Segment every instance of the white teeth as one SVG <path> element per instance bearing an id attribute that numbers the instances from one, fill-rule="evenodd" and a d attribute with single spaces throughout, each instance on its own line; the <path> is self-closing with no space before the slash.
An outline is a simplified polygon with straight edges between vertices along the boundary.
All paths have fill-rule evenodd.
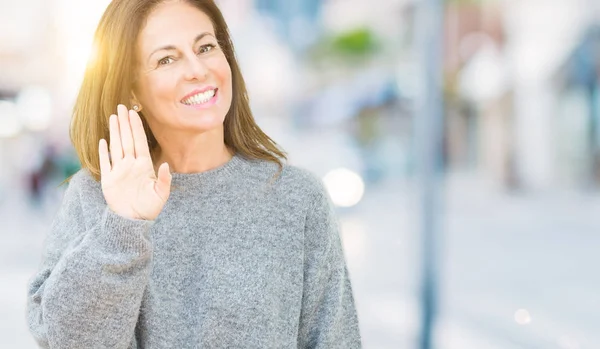
<path id="1" fill-rule="evenodd" d="M 198 104 L 202 104 L 207 102 L 212 98 L 214 97 L 216 90 L 209 90 L 202 93 L 197 94 L 183 101 L 184 104 L 189 105 Z"/>

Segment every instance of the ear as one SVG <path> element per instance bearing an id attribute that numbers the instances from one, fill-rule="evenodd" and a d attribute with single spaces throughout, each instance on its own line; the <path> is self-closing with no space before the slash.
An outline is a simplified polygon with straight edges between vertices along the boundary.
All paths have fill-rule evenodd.
<path id="1" fill-rule="evenodd" d="M 132 97 L 130 102 L 132 106 L 132 109 L 138 112 L 142 111 L 142 106 L 139 102 L 139 101 L 135 95 L 134 91 L 133 93 L 132 91 Z"/>

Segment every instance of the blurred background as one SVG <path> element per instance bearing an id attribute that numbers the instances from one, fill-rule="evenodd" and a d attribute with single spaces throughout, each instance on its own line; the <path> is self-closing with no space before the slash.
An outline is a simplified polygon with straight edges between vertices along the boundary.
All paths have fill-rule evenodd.
<path id="1" fill-rule="evenodd" d="M 290 154 L 290 163 L 306 168 L 323 178 L 338 209 L 345 251 L 353 284 L 365 349 L 418 348 L 422 330 L 422 273 L 424 261 L 433 260 L 431 278 L 437 301 L 432 335 L 434 348 L 545 348 L 570 349 L 600 348 L 600 191 L 600 0 L 445 0 L 439 13 L 443 48 L 436 57 L 424 57 L 422 29 L 435 25 L 417 14 L 425 0 L 218 0 L 230 25 L 258 124 Z M 25 324 L 26 284 L 38 268 L 44 238 L 63 195 L 59 183 L 80 168 L 67 136 L 71 110 L 91 48 L 93 32 L 108 0 L 0 0 L 0 347 L 5 348 L 36 348 Z M 417 121 L 424 116 L 417 102 L 429 93 L 424 74 L 426 61 L 443 68 L 440 122 L 435 125 L 441 132 L 436 180 L 437 204 L 425 217 L 421 205 Z M 435 221 L 433 234 L 423 235 L 422 216 Z M 426 255 L 422 246 L 425 235 L 433 237 Z"/>

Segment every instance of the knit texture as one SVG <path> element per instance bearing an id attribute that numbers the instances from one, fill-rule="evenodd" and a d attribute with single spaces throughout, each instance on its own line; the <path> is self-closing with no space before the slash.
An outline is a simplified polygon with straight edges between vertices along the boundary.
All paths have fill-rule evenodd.
<path id="1" fill-rule="evenodd" d="M 320 179 L 308 171 L 286 164 L 277 178 L 278 165 L 266 161 L 250 160 L 236 155 L 229 161 L 217 169 L 195 174 L 173 174 L 171 195 L 161 214 L 153 221 L 127 219 L 116 214 L 107 207 L 100 186 L 85 169 L 80 171 L 70 181 L 59 210 L 46 238 L 40 271 L 29 281 L 27 317 L 31 333 L 41 348 L 142 348 L 147 349 L 182 348 L 361 348 L 357 315 L 337 222 L 331 202 Z"/>

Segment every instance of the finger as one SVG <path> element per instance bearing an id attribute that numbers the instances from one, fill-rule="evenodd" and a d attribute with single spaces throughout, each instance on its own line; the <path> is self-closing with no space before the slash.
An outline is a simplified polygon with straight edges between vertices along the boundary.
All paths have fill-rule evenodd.
<path id="1" fill-rule="evenodd" d="M 136 157 L 143 156 L 150 157 L 149 148 L 146 134 L 144 130 L 143 124 L 141 119 L 137 112 L 133 110 L 130 110 L 129 113 L 130 122 L 132 130 Z"/>
<path id="2" fill-rule="evenodd" d="M 129 115 L 128 110 L 125 106 L 120 104 L 117 109 L 118 109 L 118 117 L 122 148 L 123 148 L 123 157 L 135 157 L 134 150 L 133 137 L 129 120 Z"/>
<path id="3" fill-rule="evenodd" d="M 99 158 L 100 164 L 101 178 L 105 178 L 110 172 L 111 171 L 111 167 L 108 150 L 108 146 L 106 141 L 105 139 L 101 139 L 99 143 Z"/>
<path id="4" fill-rule="evenodd" d="M 109 120 L 110 134 L 110 155 L 113 166 L 123 158 L 123 152 L 122 150 L 120 134 L 117 115 L 111 115 Z"/>
<path id="5" fill-rule="evenodd" d="M 166 202 L 170 194 L 172 176 L 170 172 L 168 163 L 164 162 L 159 168 L 158 171 L 157 180 L 155 184 L 155 191 L 164 202 Z"/>

